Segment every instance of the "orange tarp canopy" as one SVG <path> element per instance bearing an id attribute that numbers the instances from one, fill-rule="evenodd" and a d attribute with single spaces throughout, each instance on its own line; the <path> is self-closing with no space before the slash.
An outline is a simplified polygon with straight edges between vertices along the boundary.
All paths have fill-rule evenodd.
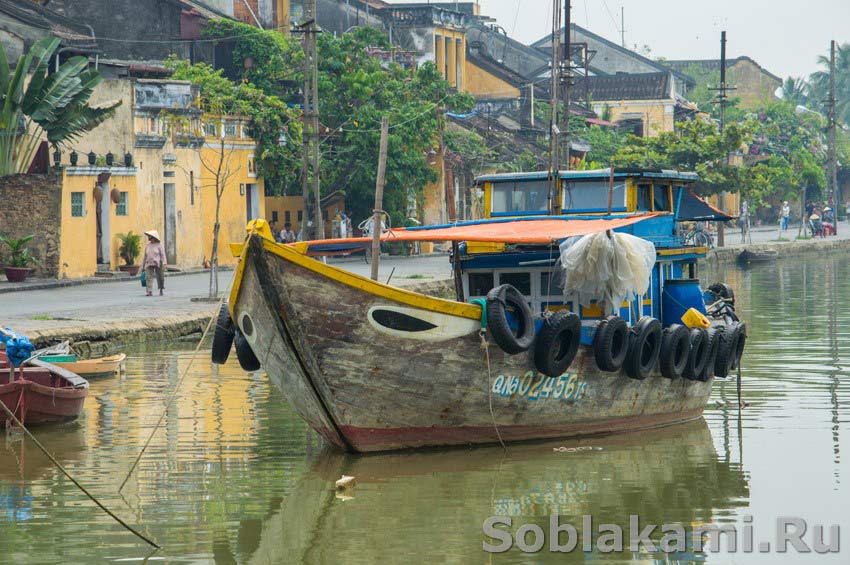
<path id="1" fill-rule="evenodd" d="M 615 218 L 583 219 L 568 218 L 522 219 L 506 221 L 501 220 L 473 222 L 452 226 L 440 226 L 432 228 L 392 229 L 381 235 L 381 241 L 466 241 L 508 243 L 544 244 L 570 237 L 586 235 L 628 226 L 658 215 L 649 213 Z M 311 247 L 324 245 L 362 243 L 370 242 L 373 238 L 356 238 L 321 240 L 307 242 Z"/>

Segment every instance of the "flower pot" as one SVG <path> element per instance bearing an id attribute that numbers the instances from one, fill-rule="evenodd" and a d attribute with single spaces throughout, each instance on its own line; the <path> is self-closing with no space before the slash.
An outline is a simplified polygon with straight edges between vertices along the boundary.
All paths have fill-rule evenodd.
<path id="1" fill-rule="evenodd" d="M 131 167 L 133 163 L 133 157 L 131 153 L 127 151 L 124 156 L 124 163 L 125 167 Z"/>
<path id="2" fill-rule="evenodd" d="M 77 166 L 78 160 L 78 155 L 75 150 L 70 153 L 70 162 L 72 166 Z"/>
<path id="3" fill-rule="evenodd" d="M 88 161 L 89 165 L 95 165 L 97 157 L 97 156 L 93 151 L 88 154 Z"/>
<path id="4" fill-rule="evenodd" d="M 128 273 L 131 276 L 136 276 L 140 269 L 140 265 L 120 265 L 119 268 L 120 271 Z"/>
<path id="5" fill-rule="evenodd" d="M 114 156 L 111 152 L 111 151 L 107 153 L 105 157 L 107 166 L 112 167 L 114 162 Z"/>
<path id="6" fill-rule="evenodd" d="M 32 270 L 31 268 L 4 267 L 4 271 L 7 279 L 10 282 L 21 282 L 25 281 L 28 275 Z"/>

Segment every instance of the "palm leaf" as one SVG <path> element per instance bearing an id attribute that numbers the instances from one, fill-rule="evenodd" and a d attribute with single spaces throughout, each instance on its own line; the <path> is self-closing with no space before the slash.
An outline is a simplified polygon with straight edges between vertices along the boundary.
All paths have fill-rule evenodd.
<path id="1" fill-rule="evenodd" d="M 35 106 L 29 114 L 33 120 L 38 122 L 53 119 L 55 111 L 68 105 L 76 94 L 82 89 L 82 84 L 78 75 L 87 67 L 88 61 L 85 57 L 73 57 L 64 63 L 56 73 L 50 75 L 44 83 L 43 88 L 36 98 Z"/>
<path id="2" fill-rule="evenodd" d="M 58 47 L 60 43 L 59 39 L 55 37 L 46 37 L 34 44 L 29 52 L 33 57 L 35 61 L 35 68 L 22 103 L 22 110 L 29 115 L 32 111 L 44 84 L 48 76 L 48 65 L 53 54 Z"/>

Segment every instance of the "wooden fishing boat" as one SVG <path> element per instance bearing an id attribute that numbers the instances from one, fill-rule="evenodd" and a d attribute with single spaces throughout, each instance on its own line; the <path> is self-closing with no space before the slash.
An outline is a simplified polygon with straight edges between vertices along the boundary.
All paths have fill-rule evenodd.
<path id="1" fill-rule="evenodd" d="M 276 245 L 265 223 L 255 220 L 247 242 L 231 246 L 240 259 L 228 309 L 220 313 L 213 345 L 214 362 L 221 362 L 235 337 L 237 355 L 246 371 L 263 367 L 302 418 L 331 443 L 349 451 L 364 452 L 435 446 L 451 446 L 604 434 L 650 428 L 699 418 L 709 397 L 713 376 L 724 376 L 740 358 L 745 337 L 743 326 L 715 318 L 709 333 L 685 330 L 684 345 L 671 353 L 676 359 L 665 365 L 660 321 L 681 338 L 682 294 L 675 298 L 676 308 L 665 306 L 668 293 L 682 282 L 698 294 L 685 305 L 705 309 L 698 283 L 693 278 L 697 259 L 707 251 L 703 248 L 683 247 L 675 236 L 672 186 L 663 178 L 669 210 L 626 210 L 625 214 L 570 215 L 520 219 L 495 219 L 456 225 L 392 230 L 381 237 L 387 241 L 453 241 L 457 300 L 439 299 L 376 282 L 312 259 L 326 244 L 338 248 L 340 241 Z M 659 249 L 645 293 L 628 298 L 614 316 L 604 316 L 601 302 L 584 305 L 564 299 L 560 289 L 550 290 L 558 260 L 558 243 L 570 237 L 617 232 L 652 241 Z M 535 346 L 511 352 L 499 341 L 529 335 L 529 324 L 520 312 L 512 319 L 503 297 L 491 295 L 509 283 L 524 298 L 509 304 L 519 311 L 532 305 Z M 571 333 L 556 333 L 542 354 L 567 363 L 557 372 L 542 369 L 538 355 L 545 331 L 560 309 L 559 322 L 569 317 L 581 325 Z M 700 366 L 687 379 L 664 369 L 666 365 L 690 364 L 698 357 Z M 496 328 L 491 314 L 501 301 L 505 314 Z M 616 327 L 623 330 L 603 345 L 597 337 Z M 624 207 L 636 199 L 621 192 Z M 711 335 L 695 345 L 693 334 Z"/>
<path id="2" fill-rule="evenodd" d="M 126 354 L 122 353 L 115 355 L 96 359 L 80 360 L 76 359 L 67 361 L 54 359 L 52 356 L 43 357 L 44 360 L 54 365 L 86 378 L 110 376 L 118 372 L 123 362 L 126 358 Z"/>
<path id="3" fill-rule="evenodd" d="M 30 361 L 36 366 L 13 369 L 4 354 L 0 353 L 0 400 L 25 425 L 65 422 L 77 418 L 82 412 L 85 400 L 89 392 L 89 383 L 85 379 L 66 370 L 37 359 Z M 13 422 L 3 410 L 0 420 L 6 427 Z"/>
<path id="4" fill-rule="evenodd" d="M 741 263 L 746 265 L 754 263 L 764 263 L 776 261 L 779 255 L 778 251 L 774 250 L 759 250 L 757 251 L 746 249 L 738 255 L 738 261 Z"/>

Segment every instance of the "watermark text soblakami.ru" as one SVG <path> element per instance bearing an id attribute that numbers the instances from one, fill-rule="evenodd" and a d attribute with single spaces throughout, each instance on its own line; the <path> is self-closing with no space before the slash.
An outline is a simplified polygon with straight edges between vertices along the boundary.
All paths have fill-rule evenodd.
<path id="1" fill-rule="evenodd" d="M 755 541 L 752 516 L 743 516 L 741 524 L 709 524 L 690 526 L 687 530 L 681 523 L 657 524 L 641 524 L 638 515 L 630 515 L 628 528 L 615 524 L 594 524 L 591 515 L 583 516 L 580 525 L 560 521 L 559 515 L 551 515 L 547 530 L 535 523 L 520 524 L 514 533 L 510 530 L 514 525 L 512 517 L 494 515 L 483 522 L 484 551 L 492 553 L 506 552 L 515 546 L 522 552 L 532 553 L 543 551 L 566 553 L 575 551 L 607 553 L 625 551 L 641 551 L 669 553 L 691 551 L 760 553 L 793 551 L 799 553 L 838 553 L 840 549 L 840 527 L 836 524 L 825 527 L 819 524 L 809 527 L 805 519 L 797 517 L 780 517 L 776 519 L 772 534 Z"/>

